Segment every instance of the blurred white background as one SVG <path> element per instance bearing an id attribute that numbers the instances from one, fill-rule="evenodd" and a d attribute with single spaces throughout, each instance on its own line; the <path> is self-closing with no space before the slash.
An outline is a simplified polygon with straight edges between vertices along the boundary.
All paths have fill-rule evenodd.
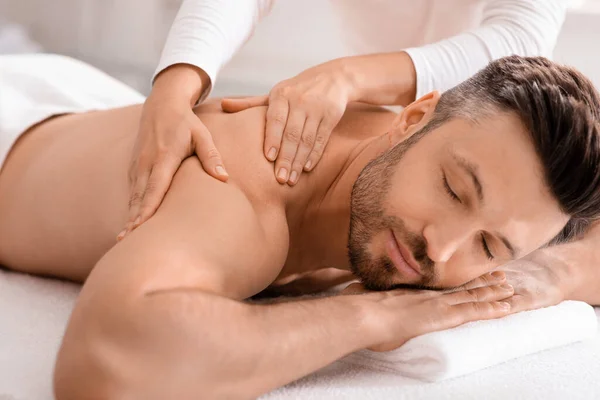
<path id="1" fill-rule="evenodd" d="M 0 0 L 0 48 L 23 47 L 36 50 L 36 42 L 45 51 L 65 54 L 88 61 L 145 93 L 149 91 L 151 79 L 170 25 L 182 0 Z M 272 85 L 313 65 L 348 53 L 338 30 L 336 17 L 329 2 L 324 0 L 283 0 L 277 2 L 272 12 L 258 28 L 254 36 L 222 72 L 213 92 L 216 96 L 266 93 Z M 555 60 L 576 66 L 600 87 L 600 54 L 597 49 L 600 38 L 600 0 L 573 0 L 554 54 Z M 26 32 L 30 40 L 23 40 L 21 32 Z"/>

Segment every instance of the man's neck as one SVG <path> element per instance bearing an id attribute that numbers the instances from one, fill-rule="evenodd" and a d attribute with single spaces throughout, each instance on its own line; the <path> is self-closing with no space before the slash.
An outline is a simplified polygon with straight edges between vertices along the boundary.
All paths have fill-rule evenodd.
<path id="1" fill-rule="evenodd" d="M 354 140 L 338 146 L 334 143 L 330 143 L 330 147 L 337 146 L 336 150 L 344 153 L 344 157 L 337 157 L 337 161 L 327 165 L 322 165 L 323 169 L 320 173 L 316 170 L 310 187 L 311 196 L 307 203 L 302 204 L 290 202 L 290 214 L 299 216 L 291 225 L 293 245 L 300 247 L 295 250 L 302 254 L 301 272 L 327 267 L 332 267 L 340 269 L 349 269 L 349 261 L 347 251 L 347 245 L 350 221 L 350 202 L 353 186 L 363 168 L 372 160 L 390 148 L 389 134 L 376 135 L 360 140 Z"/>

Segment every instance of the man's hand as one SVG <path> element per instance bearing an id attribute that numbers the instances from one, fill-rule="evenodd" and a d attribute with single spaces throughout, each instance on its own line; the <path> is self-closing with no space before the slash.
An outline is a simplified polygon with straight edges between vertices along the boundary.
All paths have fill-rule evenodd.
<path id="1" fill-rule="evenodd" d="M 506 274 L 507 283 L 511 284 L 514 288 L 514 294 L 511 298 L 506 300 L 511 304 L 511 313 L 541 308 L 555 305 L 566 299 L 566 293 L 565 289 L 566 283 L 561 277 L 563 275 L 562 271 L 557 270 L 558 266 L 551 267 L 544 265 L 540 262 L 525 258 L 511 262 L 497 269 Z"/>
<path id="2" fill-rule="evenodd" d="M 335 60 L 309 69 L 290 79 L 281 82 L 275 85 L 268 96 L 264 96 L 236 99 L 223 99 L 222 109 L 227 112 L 237 112 L 251 107 L 268 105 L 264 149 L 264 153 L 267 159 L 275 162 L 275 174 L 278 182 L 293 185 L 297 183 L 303 171 L 311 171 L 320 160 L 331 133 L 342 117 L 349 101 L 354 100 L 352 78 L 345 72 L 341 61 Z"/>
<path id="3" fill-rule="evenodd" d="M 134 149 L 129 171 L 131 188 L 129 204 L 129 220 L 124 230 L 116 237 L 120 241 L 124 236 L 143 223 L 155 213 L 162 201 L 171 183 L 173 177 L 184 159 L 196 153 L 206 173 L 224 182 L 228 177 L 219 153 L 214 144 L 210 132 L 192 110 L 192 105 L 198 97 L 199 89 L 192 94 L 186 94 L 194 84 L 199 87 L 203 86 L 198 77 L 198 72 L 190 66 L 176 65 L 163 72 L 157 79 L 151 94 L 144 104 L 138 135 Z"/>
<path id="4" fill-rule="evenodd" d="M 383 292 L 368 292 L 358 283 L 352 284 L 341 293 L 345 295 L 363 294 L 372 297 L 374 305 L 369 312 L 373 324 L 377 327 L 378 335 L 381 339 L 368 349 L 376 351 L 388 351 L 399 347 L 412 338 L 427 333 L 451 328 L 472 321 L 498 318 L 505 316 L 510 313 L 510 298 L 513 294 L 513 287 L 504 283 L 504 278 L 502 274 L 487 274 L 467 284 L 473 289 L 457 289 L 451 292 L 422 290 L 401 289 Z"/>

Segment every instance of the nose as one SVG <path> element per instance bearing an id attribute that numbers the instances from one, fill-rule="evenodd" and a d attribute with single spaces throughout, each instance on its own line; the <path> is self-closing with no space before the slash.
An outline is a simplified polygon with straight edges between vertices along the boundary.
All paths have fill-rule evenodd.
<path id="1" fill-rule="evenodd" d="M 427 245 L 427 254 L 430 259 L 437 263 L 443 263 L 448 261 L 457 250 L 471 238 L 476 230 L 475 224 L 466 218 L 462 218 L 454 220 L 445 220 L 437 222 L 433 222 L 425 226 L 423 232 L 423 236 Z"/>

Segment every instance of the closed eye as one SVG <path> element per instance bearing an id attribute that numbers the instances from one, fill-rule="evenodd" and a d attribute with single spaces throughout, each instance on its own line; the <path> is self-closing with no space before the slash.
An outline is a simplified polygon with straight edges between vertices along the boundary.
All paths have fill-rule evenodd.
<path id="1" fill-rule="evenodd" d="M 491 261 L 494 259 L 494 256 L 491 252 L 488 245 L 484 235 L 482 232 L 481 236 L 481 240 L 483 249 L 488 259 Z"/>
<path id="2" fill-rule="evenodd" d="M 443 173 L 443 184 L 446 191 L 452 199 L 461 203 L 462 203 L 461 199 L 459 197 L 452 189 L 449 184 L 445 173 Z"/>

